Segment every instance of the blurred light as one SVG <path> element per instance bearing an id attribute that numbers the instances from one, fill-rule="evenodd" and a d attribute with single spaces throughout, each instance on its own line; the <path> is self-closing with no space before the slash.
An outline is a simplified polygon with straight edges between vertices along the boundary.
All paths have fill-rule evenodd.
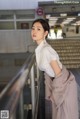
<path id="1" fill-rule="evenodd" d="M 80 13 L 78 13 L 78 16 L 80 16 Z"/>
<path id="2" fill-rule="evenodd" d="M 65 17 L 63 16 L 67 16 L 67 15 L 65 12 L 64 14 L 60 14 L 60 16 Z"/>
<path id="3" fill-rule="evenodd" d="M 49 15 L 48 13 L 46 16 L 47 19 L 51 17 L 50 13 Z"/>

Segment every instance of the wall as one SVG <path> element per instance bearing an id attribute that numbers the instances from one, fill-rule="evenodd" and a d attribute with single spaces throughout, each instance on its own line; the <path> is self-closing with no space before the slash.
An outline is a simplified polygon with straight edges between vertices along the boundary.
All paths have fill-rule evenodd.
<path id="1" fill-rule="evenodd" d="M 34 48 L 35 43 L 33 43 L 31 38 L 30 31 L 31 30 L 3 30 L 1 31 L 0 29 L 0 53 L 19 53 L 28 51 L 28 49 L 31 51 L 35 51 L 33 50 Z"/>
<path id="2" fill-rule="evenodd" d="M 78 33 L 76 33 L 76 26 L 64 26 L 62 30 L 63 33 L 65 33 L 67 38 L 70 37 L 74 38 L 72 37 L 76 38 L 79 37 L 80 39 L 80 27 L 79 25 Z"/>

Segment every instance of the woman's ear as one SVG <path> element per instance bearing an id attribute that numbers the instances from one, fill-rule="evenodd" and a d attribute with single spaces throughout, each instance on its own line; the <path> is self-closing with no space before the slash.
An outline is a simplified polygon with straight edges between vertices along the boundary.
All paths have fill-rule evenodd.
<path id="1" fill-rule="evenodd" d="M 48 34 L 48 31 L 45 31 L 45 38 Z"/>

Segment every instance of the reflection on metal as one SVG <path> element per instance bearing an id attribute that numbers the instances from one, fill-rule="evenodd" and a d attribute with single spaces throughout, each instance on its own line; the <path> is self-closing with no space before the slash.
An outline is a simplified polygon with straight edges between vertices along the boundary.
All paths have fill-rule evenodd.
<path id="1" fill-rule="evenodd" d="M 35 109 L 35 87 L 34 74 L 34 64 L 31 69 L 31 91 L 32 103 L 32 115 L 33 119 L 34 119 Z"/>
<path id="2" fill-rule="evenodd" d="M 21 114 L 20 119 L 24 119 L 24 108 L 23 95 L 23 89 L 20 96 L 20 106 L 19 110 L 20 114 L 19 112 L 20 116 Z"/>
<path id="3" fill-rule="evenodd" d="M 19 115 L 20 119 L 24 119 L 24 111 L 23 113 L 24 109 L 23 111 L 24 106 L 23 103 L 24 105 L 23 98 L 23 89 L 25 85 L 27 80 L 31 78 L 31 92 L 32 96 L 31 99 L 32 103 L 31 101 L 32 107 L 32 119 L 37 119 L 37 116 L 35 116 L 37 111 L 35 110 L 38 110 L 38 106 L 36 106 L 36 105 L 38 101 L 37 98 L 38 100 L 38 94 L 36 94 L 36 98 L 35 95 L 35 80 L 36 76 L 35 78 L 34 66 L 36 66 L 35 63 L 35 55 L 34 53 L 30 53 L 30 54 L 27 59 L 21 70 L 19 72 L 8 84 L 2 91 L 0 95 L 0 110 L 8 110 L 9 112 L 9 119 L 17 119 L 15 115 L 16 115 L 18 101 L 19 103 L 20 101 L 19 105 L 20 111 Z M 39 71 L 35 71 L 38 72 L 37 76 L 36 74 L 37 78 L 39 78 Z M 36 93 L 40 93 L 39 92 L 38 89 Z M 29 78 L 30 73 L 31 75 Z M 38 81 L 38 79 L 36 80 Z M 37 70 L 37 67 L 36 68 Z"/>

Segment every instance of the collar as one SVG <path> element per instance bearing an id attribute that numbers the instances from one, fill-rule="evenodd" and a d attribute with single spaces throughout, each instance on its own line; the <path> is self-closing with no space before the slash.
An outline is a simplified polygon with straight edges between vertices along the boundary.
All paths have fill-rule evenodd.
<path id="1" fill-rule="evenodd" d="M 35 50 L 36 54 L 37 52 L 41 52 L 40 51 L 43 47 L 45 43 L 46 45 L 46 40 L 44 39 L 37 47 Z"/>

